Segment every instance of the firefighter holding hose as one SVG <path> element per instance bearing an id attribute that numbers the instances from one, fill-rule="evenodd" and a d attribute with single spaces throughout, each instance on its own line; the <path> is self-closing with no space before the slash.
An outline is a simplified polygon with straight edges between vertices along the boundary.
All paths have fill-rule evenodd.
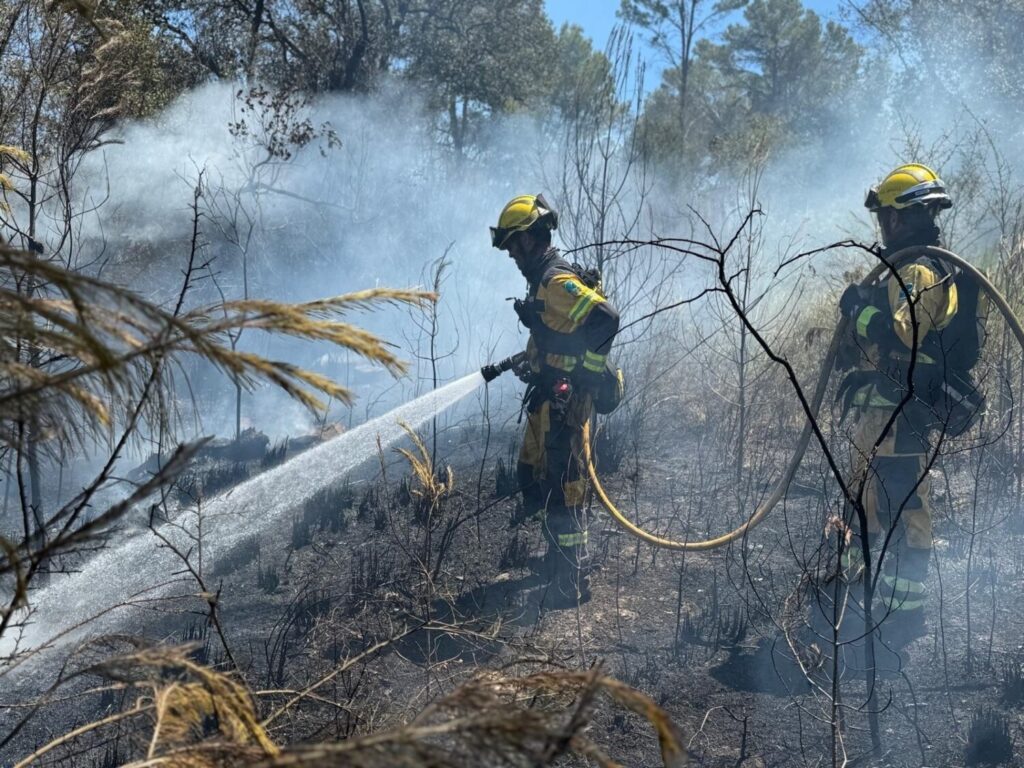
<path id="1" fill-rule="evenodd" d="M 873 287 L 850 285 L 840 299 L 840 310 L 849 320 L 850 331 L 840 349 L 836 367 L 849 371 L 839 388 L 845 409 L 856 414 L 852 453 L 852 493 L 864 488 L 862 499 L 867 525 L 866 535 L 874 566 L 881 560 L 876 620 L 882 620 L 882 638 L 899 648 L 926 633 L 925 586 L 933 540 L 928 471 L 943 440 L 964 433 L 984 409 L 984 401 L 970 374 L 982 351 L 987 304 L 975 281 L 959 278 L 950 266 L 935 258 L 922 257 L 904 264 Z M 865 205 L 876 216 L 883 243 L 882 259 L 911 246 L 940 246 L 939 213 L 953 205 L 943 182 L 929 167 L 909 163 L 896 168 L 868 193 Z M 851 582 L 863 573 L 863 541 L 856 535 L 843 552 L 841 565 Z"/>
<path id="2" fill-rule="evenodd" d="M 515 372 L 529 384 L 525 400 L 527 423 L 517 468 L 525 515 L 541 517 L 547 548 L 543 570 L 545 580 L 544 605 L 555 608 L 572 607 L 591 598 L 584 563 L 588 535 L 582 518 L 586 479 L 582 463 L 584 428 L 595 410 L 608 413 L 619 403 L 623 389 L 622 374 L 608 365 L 607 356 L 619 326 L 619 314 L 603 294 L 598 273 L 566 262 L 551 244 L 553 230 L 557 229 L 558 215 L 541 195 L 522 195 L 511 200 L 501 212 L 496 226 L 491 228 L 492 246 L 509 254 L 529 285 L 526 298 L 514 302 L 517 315 L 530 334 L 526 354 L 509 359 L 508 365 L 519 362 Z M 485 367 L 484 378 L 492 378 L 506 365 Z"/>

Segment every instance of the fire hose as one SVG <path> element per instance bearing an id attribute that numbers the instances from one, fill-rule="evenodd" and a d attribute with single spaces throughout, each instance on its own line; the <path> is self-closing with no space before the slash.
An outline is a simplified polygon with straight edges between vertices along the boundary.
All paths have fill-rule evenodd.
<path id="1" fill-rule="evenodd" d="M 657 547 L 680 551 L 705 551 L 721 547 L 740 539 L 767 517 L 785 495 L 802 461 L 814 432 L 813 426 L 821 407 L 841 343 L 848 331 L 850 319 L 844 316 L 836 326 L 823 361 L 813 395 L 808 401 L 807 421 L 782 476 L 768 497 L 754 510 L 745 523 L 731 531 L 714 538 L 696 541 L 677 540 L 656 535 L 634 522 L 621 511 L 605 490 L 596 469 L 592 449 L 589 419 L 584 425 L 582 439 L 586 470 L 595 495 L 600 504 L 617 523 L 630 534 Z M 873 269 L 860 283 L 862 288 L 869 288 L 878 284 L 882 276 L 917 258 L 931 257 L 956 267 L 975 281 L 1000 312 L 1024 351 L 1024 328 L 1006 300 L 986 277 L 968 262 L 950 251 L 934 246 L 913 246 L 901 250 Z M 484 367 L 485 378 L 489 381 L 505 370 L 510 369 L 517 360 L 510 358 L 502 363 Z"/>
<path id="2" fill-rule="evenodd" d="M 813 433 L 813 420 L 817 418 L 841 342 L 848 330 L 849 319 L 843 316 L 834 330 L 809 406 L 808 419 L 782 477 L 766 500 L 757 507 L 744 524 L 729 532 L 711 539 L 696 541 L 682 541 L 659 536 L 646 530 L 630 520 L 616 505 L 607 494 L 596 471 L 591 447 L 589 422 L 585 425 L 583 434 L 584 460 L 590 481 L 598 501 L 618 524 L 631 534 L 657 547 L 681 551 L 705 551 L 721 547 L 740 539 L 767 517 L 786 493 L 800 465 Z M 968 262 L 950 251 L 934 246 L 913 246 L 899 251 L 885 262 L 878 265 L 861 281 L 861 287 L 868 288 L 876 284 L 883 274 L 917 258 L 930 256 L 955 266 L 975 280 L 1002 315 L 1024 351 L 1024 328 L 1006 300 L 985 276 Z"/>

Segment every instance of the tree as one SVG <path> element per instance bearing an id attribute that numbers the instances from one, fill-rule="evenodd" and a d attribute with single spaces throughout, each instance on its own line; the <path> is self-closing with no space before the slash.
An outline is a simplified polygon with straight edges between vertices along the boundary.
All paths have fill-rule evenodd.
<path id="1" fill-rule="evenodd" d="M 88 259 L 81 253 L 77 237 L 83 216 L 73 183 L 83 158 L 107 142 L 107 134 L 119 117 L 144 115 L 162 106 L 173 87 L 172 80 L 158 65 L 159 56 L 148 35 L 137 25 L 127 26 L 120 20 L 52 11 L 42 0 L 23 0 L 0 10 L 0 143 L 7 151 L 0 153 L 0 174 L 6 178 L 0 203 L 0 242 L 15 242 L 47 262 L 72 270 L 89 268 Z M 43 528 L 42 467 L 50 429 L 37 410 L 24 411 L 11 440 L 21 490 L 25 537 Z M 33 341 L 37 328 L 26 328 L 11 338 L 17 363 L 41 376 L 66 357 Z M 45 287 L 31 271 L 6 276 L 4 287 L 32 302 Z M 28 469 L 28 490 L 26 495 L 22 468 Z"/>
<path id="2" fill-rule="evenodd" d="M 524 110 L 548 92 L 547 84 L 551 74 L 555 36 L 549 20 L 544 13 L 542 0 L 512 0 L 505 2 L 490 0 L 437 0 L 423 3 L 407 32 L 404 50 L 408 63 L 404 71 L 406 76 L 425 87 L 429 106 L 442 115 L 440 127 L 459 163 L 472 150 L 487 118 L 496 113 Z"/>
<path id="3" fill-rule="evenodd" d="M 683 74 L 679 67 L 665 71 L 662 85 L 647 103 L 644 124 L 652 149 L 670 153 L 684 147 L 698 159 L 709 158 L 724 162 L 768 151 L 773 147 L 821 137 L 835 121 L 842 106 L 841 98 L 861 79 L 863 50 L 842 26 L 830 21 L 823 27 L 818 16 L 796 0 L 754 0 L 745 6 L 744 23 L 728 25 L 719 44 L 705 38 L 696 42 L 694 60 L 688 67 L 685 87 Z M 688 89 L 691 117 L 685 142 L 674 122 L 672 109 L 682 88 Z"/>
<path id="4" fill-rule="evenodd" d="M 937 99 L 965 101 L 978 114 L 997 117 L 999 122 L 1012 123 L 1006 115 L 1019 115 L 1024 98 L 1024 57 L 1021 53 L 1020 41 L 1024 35 L 1024 4 L 1017 0 L 980 0 L 969 3 L 946 3 L 935 0 L 871 0 L 854 6 L 862 25 L 873 34 L 894 63 L 900 76 L 893 81 L 903 104 L 909 99 L 915 106 L 933 109 Z"/>
<path id="5" fill-rule="evenodd" d="M 372 88 L 378 76 L 389 69 L 397 50 L 398 36 L 411 2 L 384 0 L 186 0 L 136 0 L 141 13 L 155 21 L 154 32 L 196 66 L 219 79 L 259 82 L 309 93 L 366 91 Z"/>
<path id="6" fill-rule="evenodd" d="M 712 3 L 702 0 L 621 0 L 619 17 L 648 31 L 650 44 L 664 56 L 672 73 L 666 82 L 671 86 L 675 111 L 675 139 L 681 154 L 687 150 L 688 126 L 693 120 L 690 107 L 690 81 L 698 39 L 716 22 L 724 16 L 744 6 L 748 0 L 722 0 Z"/>
<path id="7" fill-rule="evenodd" d="M 724 33 L 724 45 L 718 46 L 703 42 L 701 53 L 729 79 L 743 86 L 752 111 L 777 118 L 786 129 L 794 133 L 813 132 L 821 129 L 829 104 L 855 81 L 859 71 L 862 51 L 844 28 L 830 20 L 823 29 L 817 14 L 803 7 L 800 0 L 753 0 L 744 12 L 746 24 L 731 24 Z"/>
<path id="8" fill-rule="evenodd" d="M 606 53 L 594 50 L 592 42 L 579 26 L 567 23 L 562 26 L 554 42 L 554 62 L 542 85 L 547 87 L 548 92 L 545 102 L 556 109 L 558 117 L 564 120 L 576 118 L 580 110 L 600 110 L 608 100 L 616 98 L 616 77 L 613 71 L 613 64 Z M 537 107 L 543 109 L 544 102 Z"/>

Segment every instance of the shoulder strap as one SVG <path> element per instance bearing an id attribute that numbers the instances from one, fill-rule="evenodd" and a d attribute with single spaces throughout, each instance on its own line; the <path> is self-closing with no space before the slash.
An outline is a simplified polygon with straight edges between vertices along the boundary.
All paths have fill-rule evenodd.
<path id="1" fill-rule="evenodd" d="M 574 261 L 570 266 L 572 271 L 586 287 L 596 291 L 603 295 L 602 284 L 602 275 L 599 269 L 595 267 L 588 268 Z"/>
<path id="2" fill-rule="evenodd" d="M 978 363 L 987 335 L 988 301 L 981 291 L 979 284 L 964 273 L 960 273 L 956 278 L 958 301 L 958 311 L 943 333 L 943 346 L 948 349 L 947 362 L 954 370 L 968 372 Z"/>

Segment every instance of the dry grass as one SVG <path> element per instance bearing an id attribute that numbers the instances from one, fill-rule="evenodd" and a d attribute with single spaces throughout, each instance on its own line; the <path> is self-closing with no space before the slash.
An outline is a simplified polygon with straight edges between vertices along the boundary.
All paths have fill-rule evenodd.
<path id="1" fill-rule="evenodd" d="M 160 307 L 119 286 L 65 269 L 59 264 L 0 243 L 0 446 L 23 452 L 25 444 L 58 458 L 89 446 L 121 445 L 138 427 L 144 407 L 152 424 L 167 420 L 164 372 L 170 362 L 186 354 L 198 355 L 244 387 L 268 381 L 310 409 L 324 409 L 327 398 L 349 403 L 353 393 L 325 377 L 292 364 L 231 348 L 231 336 L 247 328 L 304 340 L 324 341 L 341 346 L 397 375 L 406 369 L 387 342 L 341 318 L 354 311 L 392 303 L 422 305 L 434 299 L 433 294 L 411 290 L 375 289 L 299 304 L 254 300 L 229 302 L 183 311 L 185 289 L 173 310 Z M 6 631 L 16 610 L 24 605 L 29 580 L 50 557 L 71 550 L 110 526 L 133 505 L 172 482 L 199 446 L 182 446 L 169 463 L 122 502 L 82 522 L 82 512 L 107 475 L 103 473 L 87 489 L 34 527 L 35 537 L 29 535 L 26 500 L 25 541 L 19 546 L 0 538 L 0 576 L 11 574 L 13 590 L 0 609 L 0 635 Z M 13 155 L 14 149 L 1 147 L 0 154 Z M 114 434 L 122 426 L 120 441 Z"/>
<path id="2" fill-rule="evenodd" d="M 410 492 L 419 499 L 427 509 L 432 511 L 438 508 L 442 500 L 452 492 L 454 487 L 454 475 L 450 466 L 446 466 L 442 478 L 436 472 L 431 455 L 420 436 L 406 423 L 399 424 L 413 442 L 416 452 L 401 448 L 396 449 L 409 463 L 418 486 Z"/>
<path id="3" fill-rule="evenodd" d="M 352 391 L 323 376 L 294 365 L 231 348 L 228 335 L 249 328 L 305 340 L 324 341 L 341 346 L 399 375 L 406 369 L 387 342 L 341 318 L 352 311 L 392 303 L 421 305 L 432 300 L 433 294 L 410 290 L 373 289 L 301 304 L 254 300 L 227 302 L 178 314 L 149 303 L 127 290 L 68 270 L 27 253 L 0 245 L 0 302 L 0 377 L 6 383 L 0 392 L 0 440 L 14 444 L 10 426 L 32 412 L 45 439 L 65 442 L 84 439 L 111 426 L 113 404 L 133 401 L 148 370 L 165 358 L 186 353 L 200 356 L 246 387 L 267 380 L 310 409 L 323 409 L 326 398 L 351 403 Z M 23 291 L 25 284 L 40 286 L 40 290 Z"/>
<path id="4" fill-rule="evenodd" d="M 131 706 L 124 712 L 102 718 L 51 741 L 15 765 L 20 768 L 31 764 L 75 739 L 134 717 L 136 735 L 145 735 L 145 756 L 140 758 L 138 765 L 188 766 L 198 768 L 230 764 L 247 764 L 278 755 L 280 750 L 271 740 L 257 718 L 252 696 L 246 687 L 235 678 L 196 663 L 188 657 L 189 647 L 144 648 L 87 666 L 73 676 L 100 675 L 136 693 Z"/>
<path id="5" fill-rule="evenodd" d="M 604 768 L 621 766 L 594 735 L 591 724 L 602 703 L 629 710 L 649 722 L 658 740 L 664 767 L 677 768 L 690 764 L 682 738 L 665 712 L 644 694 L 601 673 L 599 667 L 586 672 L 552 671 L 517 678 L 491 672 L 481 674 L 424 709 L 411 723 L 346 740 L 285 747 L 275 743 L 258 719 L 252 694 L 238 679 L 197 664 L 188 658 L 189 648 L 144 648 L 87 666 L 75 675 L 100 675 L 136 692 L 130 706 L 51 741 L 15 765 L 26 766 L 81 737 L 109 728 L 130 726 L 140 747 L 132 766 L 170 766 L 196 768 L 227 765 L 380 767 L 401 768 L 504 766 L 545 766 L 572 754 Z"/>
<path id="6" fill-rule="evenodd" d="M 7 163 L 11 161 L 26 164 L 30 163 L 30 156 L 24 150 L 13 146 L 0 144 L 0 170 Z M 9 212 L 10 208 L 6 201 L 6 193 L 13 188 L 12 182 L 8 176 L 0 171 L 0 212 Z"/>

